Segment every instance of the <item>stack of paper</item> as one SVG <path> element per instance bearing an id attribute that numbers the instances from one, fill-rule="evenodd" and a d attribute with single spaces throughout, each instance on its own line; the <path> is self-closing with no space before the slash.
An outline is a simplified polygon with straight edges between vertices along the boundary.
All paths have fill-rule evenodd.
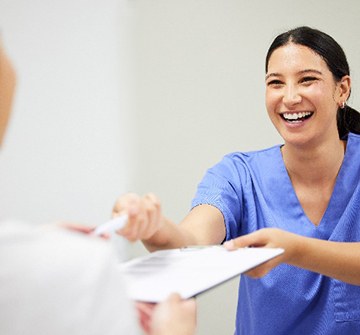
<path id="1" fill-rule="evenodd" d="M 208 247 L 191 247 L 179 249 L 166 250 L 154 252 L 146 256 L 129 261 L 120 265 L 120 270 L 124 276 L 127 283 L 130 296 L 133 300 L 148 302 L 158 302 L 164 300 L 172 293 L 179 293 L 182 298 L 185 299 L 195 296 L 207 290 L 249 270 L 281 254 L 285 250 L 278 248 L 244 248 L 233 251 L 228 251 L 221 246 L 212 246 Z"/>

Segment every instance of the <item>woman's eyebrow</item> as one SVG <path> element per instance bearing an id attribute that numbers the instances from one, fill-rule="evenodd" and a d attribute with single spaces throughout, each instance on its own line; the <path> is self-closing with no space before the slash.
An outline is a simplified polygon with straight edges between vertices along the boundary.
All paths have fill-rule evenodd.
<path id="1" fill-rule="evenodd" d="M 324 74 L 320 71 L 315 69 L 306 69 L 299 71 L 297 74 L 315 73 L 319 74 L 320 75 Z M 271 77 L 278 77 L 282 75 L 279 73 L 270 73 L 265 76 L 265 80 L 266 80 Z"/>
<path id="2" fill-rule="evenodd" d="M 265 81 L 266 80 L 270 77 L 278 77 L 282 75 L 279 73 L 269 73 L 271 74 L 267 74 L 265 77 Z"/>
<path id="3" fill-rule="evenodd" d="M 312 73 L 316 73 L 320 75 L 324 74 L 320 71 L 315 69 L 304 69 L 306 70 L 302 70 L 297 73 L 301 74 Z"/>

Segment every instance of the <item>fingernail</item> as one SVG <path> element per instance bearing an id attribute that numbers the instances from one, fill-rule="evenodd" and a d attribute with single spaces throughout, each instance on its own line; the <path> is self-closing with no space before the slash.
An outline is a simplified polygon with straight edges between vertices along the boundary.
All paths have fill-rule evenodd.
<path id="1" fill-rule="evenodd" d="M 231 241 L 226 241 L 224 244 L 224 246 L 226 249 L 231 250 L 235 248 L 235 245 L 233 240 L 229 240 Z"/>

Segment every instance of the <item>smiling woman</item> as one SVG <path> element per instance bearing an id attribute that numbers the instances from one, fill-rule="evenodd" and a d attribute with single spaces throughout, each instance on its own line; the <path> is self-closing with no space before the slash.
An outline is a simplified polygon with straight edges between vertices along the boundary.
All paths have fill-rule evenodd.
<path id="1" fill-rule="evenodd" d="M 336 139 L 338 132 L 336 115 L 339 107 L 348 97 L 350 90 L 350 76 L 344 75 L 341 79 L 336 81 L 323 58 L 307 47 L 290 42 L 276 49 L 272 54 L 267 66 L 266 95 L 266 105 L 271 120 L 287 145 L 286 150 L 288 150 L 290 145 L 307 144 L 316 144 L 329 137 Z"/>
<path id="2" fill-rule="evenodd" d="M 309 87 L 321 80 L 324 76 L 324 72 L 329 74 L 333 77 L 327 80 L 333 81 L 335 85 L 345 84 L 347 87 L 342 87 L 345 91 L 338 102 L 336 100 L 337 120 L 337 128 L 341 139 L 350 132 L 360 134 L 360 114 L 355 110 L 346 104 L 350 94 L 350 69 L 344 51 L 336 41 L 328 35 L 320 31 L 306 27 L 301 27 L 289 31 L 280 35 L 274 40 L 269 49 L 266 58 L 265 66 L 267 87 L 280 88 L 282 84 L 276 73 L 272 73 L 270 67 L 271 63 L 270 61 L 271 57 L 279 48 L 287 46 L 289 51 L 287 55 L 288 59 L 284 59 L 282 65 L 287 67 L 291 62 L 295 62 L 293 56 L 296 56 L 298 52 L 308 53 L 310 58 L 317 62 L 317 68 L 301 68 L 298 73 L 299 77 L 299 86 Z M 296 116 L 292 113 L 286 118 L 294 120 Z M 301 61 L 305 61 L 304 55 L 299 55 Z M 291 45 L 296 48 L 291 49 Z M 290 53 L 293 49 L 293 54 Z"/>
<path id="3" fill-rule="evenodd" d="M 132 194 L 121 196 L 114 207 L 114 215 L 126 212 L 129 216 L 128 224 L 118 233 L 131 240 L 141 239 L 149 250 L 200 244 L 218 244 L 224 242 L 229 249 L 251 246 L 283 247 L 286 253 L 241 277 L 235 333 L 248 335 L 317 334 L 360 334 L 360 285 L 360 231 L 360 134 L 358 113 L 345 105 L 351 90 L 351 82 L 347 60 L 341 47 L 328 35 L 318 30 L 301 26 L 278 36 L 270 47 L 266 60 L 266 105 L 269 117 L 285 142 L 263 150 L 228 154 L 217 164 L 209 169 L 200 183 L 189 214 L 177 225 L 162 215 L 160 202 L 153 193 L 142 197 Z"/>

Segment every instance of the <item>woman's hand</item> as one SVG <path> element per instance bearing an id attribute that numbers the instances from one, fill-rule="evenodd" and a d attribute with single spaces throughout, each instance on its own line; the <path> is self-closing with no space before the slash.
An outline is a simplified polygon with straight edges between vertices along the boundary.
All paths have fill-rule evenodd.
<path id="1" fill-rule="evenodd" d="M 117 233 L 131 241 L 142 240 L 146 240 L 152 237 L 162 226 L 163 217 L 161 211 L 161 205 L 159 199 L 154 194 L 150 193 L 143 196 L 142 197 L 134 193 L 129 193 L 119 197 L 113 208 L 112 215 L 114 217 L 124 214 L 128 214 L 128 221 L 124 228 L 120 229 Z"/>
<path id="2" fill-rule="evenodd" d="M 147 335 L 195 335 L 196 325 L 196 304 L 194 299 L 186 300 L 182 300 L 178 294 L 172 294 L 165 301 L 158 304 L 137 303 L 137 308 L 142 328 Z"/>
<path id="3" fill-rule="evenodd" d="M 299 243 L 302 237 L 298 235 L 274 228 L 265 228 L 257 231 L 237 238 L 224 243 L 225 248 L 232 250 L 245 247 L 257 247 L 280 248 L 284 248 L 284 253 L 247 272 L 246 274 L 253 278 L 259 278 L 267 274 L 273 268 L 282 263 L 286 263 L 291 262 L 292 259 L 295 258 L 299 248 Z"/>

